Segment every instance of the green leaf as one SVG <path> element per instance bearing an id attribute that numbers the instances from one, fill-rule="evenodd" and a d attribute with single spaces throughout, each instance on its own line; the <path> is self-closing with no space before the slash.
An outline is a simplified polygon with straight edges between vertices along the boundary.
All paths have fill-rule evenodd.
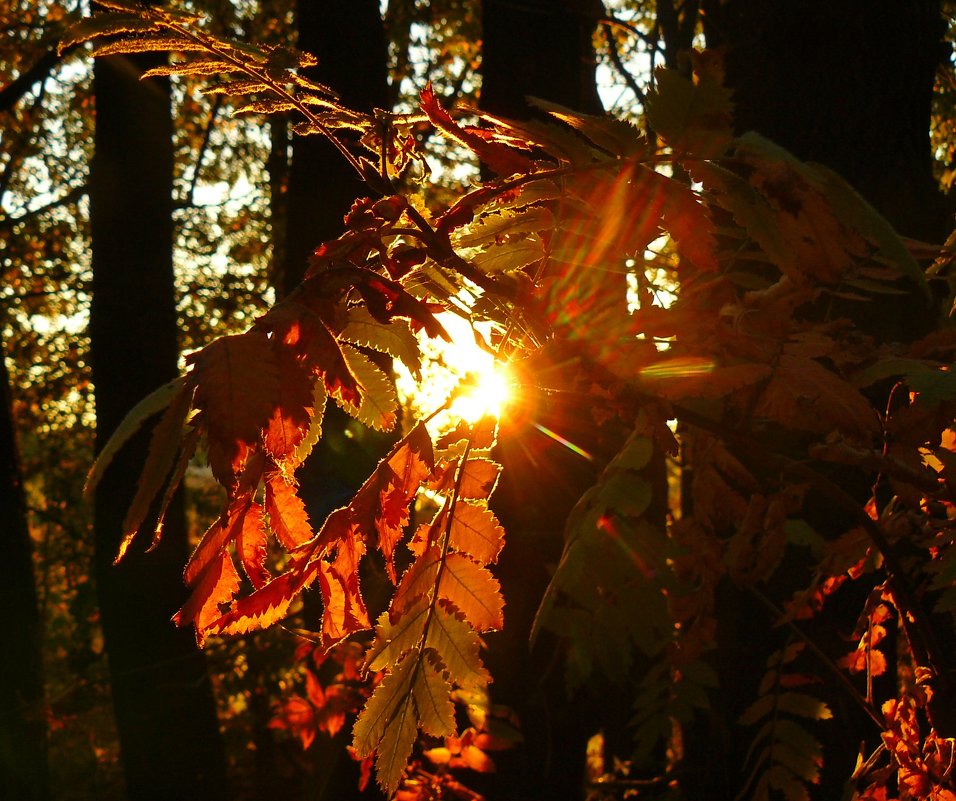
<path id="1" fill-rule="evenodd" d="M 721 86 L 713 79 L 706 77 L 694 82 L 675 71 L 661 67 L 654 72 L 656 87 L 648 96 L 646 111 L 651 128 L 662 137 L 672 150 L 706 159 L 719 157 L 726 151 L 732 140 L 732 110 L 731 91 Z"/>
<path id="2" fill-rule="evenodd" d="M 84 488 L 84 494 L 88 499 L 92 497 L 103 474 L 117 454 L 130 438 L 134 436 L 148 419 L 168 407 L 185 388 L 186 378 L 181 376 L 156 389 L 130 410 L 114 431 L 96 459 L 87 477 Z"/>
<path id="3" fill-rule="evenodd" d="M 353 729 L 353 745 L 359 758 L 365 758 L 371 755 L 378 747 L 385 733 L 386 729 L 396 716 L 399 709 L 410 697 L 411 684 L 417 663 L 417 656 L 409 653 L 377 686 L 357 719 Z"/>
<path id="4" fill-rule="evenodd" d="M 498 240 L 502 237 L 523 233 L 531 233 L 550 229 L 556 224 L 552 214 L 546 207 L 534 206 L 515 214 L 487 214 L 471 224 L 466 232 L 459 233 L 454 243 L 458 247 L 464 248 L 485 246 Z"/>
<path id="5" fill-rule="evenodd" d="M 471 257 L 470 262 L 486 274 L 508 273 L 522 269 L 544 258 L 544 247 L 540 239 L 535 236 L 525 238 L 517 242 L 491 246 Z"/>
<path id="6" fill-rule="evenodd" d="M 378 748 L 376 759 L 376 778 L 379 785 L 388 797 L 392 797 L 397 791 L 413 748 L 417 734 L 418 726 L 414 708 L 413 695 L 408 695 L 400 704 L 392 720 L 386 729 Z"/>
<path id="7" fill-rule="evenodd" d="M 877 247 L 880 253 L 898 267 L 901 273 L 917 284 L 926 296 L 930 297 L 930 289 L 924 272 L 908 250 L 891 224 L 849 184 L 835 172 L 821 164 L 808 164 L 806 168 L 820 174 L 823 192 L 839 218 L 857 231 L 866 239 Z"/>
<path id="8" fill-rule="evenodd" d="M 441 604 L 436 604 L 427 635 L 426 646 L 434 649 L 448 673 L 448 678 L 464 689 L 475 689 L 483 687 L 489 682 L 490 677 L 479 657 L 480 639 L 469 625 L 444 608 Z"/>

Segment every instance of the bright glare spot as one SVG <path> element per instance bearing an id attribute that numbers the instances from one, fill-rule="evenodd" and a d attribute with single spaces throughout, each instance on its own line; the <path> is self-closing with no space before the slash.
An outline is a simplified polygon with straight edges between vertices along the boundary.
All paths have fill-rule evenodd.
<path id="1" fill-rule="evenodd" d="M 506 365 L 496 363 L 494 355 L 479 345 L 469 323 L 456 315 L 445 313 L 438 316 L 440 321 L 452 338 L 451 344 L 436 339 L 422 342 L 423 358 L 421 381 L 417 381 L 397 363 L 398 377 L 397 386 L 402 402 L 413 407 L 419 417 L 427 417 L 448 402 L 453 392 L 457 396 L 451 402 L 449 408 L 435 417 L 429 427 L 435 430 L 446 430 L 455 426 L 460 419 L 474 422 L 489 414 L 500 417 L 514 393 L 513 381 Z M 483 332 L 487 340 L 487 329 Z"/>
<path id="2" fill-rule="evenodd" d="M 512 394 L 512 385 L 507 374 L 507 368 L 496 364 L 492 361 L 488 364 L 484 365 L 480 371 L 472 373 L 472 381 L 453 403 L 450 409 L 450 415 L 454 418 L 460 418 L 472 423 L 476 422 L 486 415 L 500 417 Z"/>

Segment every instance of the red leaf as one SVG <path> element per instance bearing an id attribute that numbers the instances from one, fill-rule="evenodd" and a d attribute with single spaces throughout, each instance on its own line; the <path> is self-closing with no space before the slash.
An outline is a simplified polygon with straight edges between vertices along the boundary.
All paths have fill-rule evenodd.
<path id="1" fill-rule="evenodd" d="M 291 348 L 282 344 L 275 344 L 278 379 L 278 390 L 277 403 L 269 420 L 264 435 L 264 445 L 269 454 L 277 461 L 291 453 L 302 440 L 309 428 L 313 401 L 313 385 L 315 381 L 308 368 L 297 359 Z"/>
<path id="2" fill-rule="evenodd" d="M 377 545 L 385 557 L 388 571 L 393 583 L 395 579 L 393 559 L 395 546 L 401 538 L 409 521 L 409 505 L 416 495 L 421 484 L 434 468 L 434 456 L 430 437 L 424 425 L 420 423 L 386 456 L 355 496 L 349 508 L 352 524 L 366 537 L 374 529 L 377 533 Z"/>
<path id="3" fill-rule="evenodd" d="M 267 584 L 272 577 L 265 566 L 266 554 L 266 530 L 264 526 L 262 506 L 257 503 L 252 503 L 247 509 L 237 541 L 236 547 L 240 562 L 246 575 L 257 590 Z"/>
<path id="4" fill-rule="evenodd" d="M 256 330 L 239 335 L 224 337 L 215 341 L 189 359 L 194 365 L 192 380 L 196 385 L 195 406 L 204 412 L 203 419 L 208 432 L 210 463 L 218 480 L 228 488 L 241 468 L 250 449 L 258 444 L 261 428 L 267 424 L 278 398 L 279 382 L 274 353 L 268 338 Z"/>
<path id="5" fill-rule="evenodd" d="M 498 175 L 504 176 L 531 171 L 532 161 L 514 150 L 496 142 L 486 141 L 479 129 L 471 128 L 463 128 L 457 124 L 440 104 L 429 83 L 421 92 L 421 108 L 435 126 L 449 137 L 471 150 Z"/>

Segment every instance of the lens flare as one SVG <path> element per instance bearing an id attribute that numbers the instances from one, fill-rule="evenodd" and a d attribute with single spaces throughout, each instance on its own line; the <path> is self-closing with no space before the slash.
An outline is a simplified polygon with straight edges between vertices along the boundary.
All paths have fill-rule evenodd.
<path id="1" fill-rule="evenodd" d="M 464 391 L 454 400 L 450 408 L 450 416 L 474 423 L 488 415 L 500 418 L 505 408 L 513 396 L 513 380 L 506 366 L 490 361 L 479 370 L 470 372 L 466 380 Z"/>

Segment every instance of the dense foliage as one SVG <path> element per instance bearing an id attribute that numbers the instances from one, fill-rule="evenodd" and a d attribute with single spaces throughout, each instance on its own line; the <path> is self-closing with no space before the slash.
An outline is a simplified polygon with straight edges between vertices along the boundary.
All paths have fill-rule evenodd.
<path id="1" fill-rule="evenodd" d="M 628 124 L 541 104 L 551 122 L 481 118 L 479 127 L 463 125 L 426 88 L 416 115 L 365 114 L 343 107 L 331 91 L 300 76 L 310 58 L 289 48 L 258 48 L 213 36 L 192 16 L 109 1 L 112 12 L 76 26 L 60 47 L 92 39 L 98 55 L 165 49 L 181 55 L 153 73 L 208 78 L 212 96 L 244 97 L 238 110 L 299 115 L 298 131 L 328 137 L 366 183 L 370 197 L 355 203 L 340 237 L 318 248 L 304 282 L 242 333 L 217 339 L 189 357 L 189 371 L 133 409 L 90 475 L 91 489 L 125 440 L 157 414 L 148 457 L 125 523 L 124 552 L 159 501 L 160 515 L 198 452 L 226 494 L 222 507 L 184 569 L 191 595 L 175 622 L 194 627 L 199 641 L 275 625 L 313 584 L 322 596 L 321 650 L 308 673 L 307 698 L 290 698 L 278 722 L 310 743 L 318 731 L 335 734 L 354 712 L 353 754 L 374 764 L 380 786 L 405 798 L 468 794 L 448 768 L 488 769 L 490 752 L 514 739 L 511 724 L 487 708 L 481 635 L 508 625 L 494 567 L 507 536 L 489 505 L 501 469 L 494 459 L 497 423 L 489 417 L 436 430 L 430 412 L 413 421 L 349 504 L 322 521 L 309 521 L 294 476 L 322 433 L 324 407 L 331 401 L 368 426 L 388 430 L 399 424 L 396 395 L 375 351 L 420 374 L 420 338 L 444 339 L 440 310 L 489 326 L 480 338 L 514 377 L 516 406 L 574 392 L 598 433 L 585 446 L 603 461 L 599 482 L 579 500 L 566 526 L 564 553 L 540 606 L 535 631 L 563 637 L 569 689 L 604 680 L 633 708 L 631 770 L 662 792 L 679 789 L 687 767 L 681 745 L 699 713 L 716 705 L 741 641 L 757 636 L 750 705 L 733 722 L 749 745 L 738 797 L 804 799 L 830 765 L 826 748 L 843 709 L 868 721 L 858 765 L 839 765 L 855 798 L 954 798 L 951 648 L 953 592 L 953 331 L 944 312 L 952 305 L 949 251 L 905 240 L 835 173 L 799 160 L 756 133 L 735 136 L 719 58 L 696 53 L 691 77 L 660 69 L 646 108 L 652 141 Z M 429 207 L 402 189 L 422 160 L 415 132 L 423 118 L 447 140 L 471 151 L 494 177 L 465 189 L 446 206 Z M 382 566 L 393 587 L 379 617 L 363 583 L 369 561 Z M 924 328 L 914 342 L 882 333 L 903 306 Z M 741 598 L 741 621 L 726 625 L 727 593 Z"/>

